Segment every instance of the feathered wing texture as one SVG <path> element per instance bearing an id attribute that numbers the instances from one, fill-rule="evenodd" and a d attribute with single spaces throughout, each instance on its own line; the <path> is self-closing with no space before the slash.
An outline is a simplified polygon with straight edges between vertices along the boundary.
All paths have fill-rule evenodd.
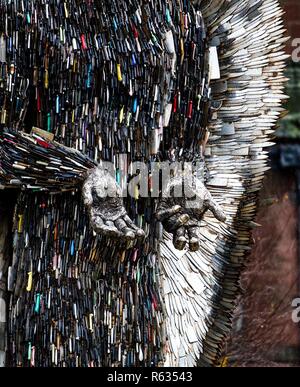
<path id="1" fill-rule="evenodd" d="M 213 100 L 222 101 L 222 107 L 214 115 L 209 130 L 211 134 L 209 143 L 206 150 L 207 174 L 207 186 L 214 197 L 223 207 L 228 218 L 226 224 L 221 224 L 208 214 L 202 223 L 202 242 L 201 251 L 197 253 L 179 252 L 175 250 L 168 234 L 161 248 L 161 257 L 162 289 L 166 312 L 166 335 L 168 339 L 166 365 L 183 366 L 212 366 L 218 363 L 224 342 L 230 331 L 235 302 L 240 290 L 239 282 L 251 241 L 251 230 L 254 224 L 258 195 L 265 173 L 268 169 L 268 153 L 266 149 L 272 144 L 271 139 L 278 119 L 285 110 L 280 106 L 286 97 L 283 93 L 285 78 L 283 74 L 286 56 L 283 51 L 285 41 L 282 17 L 283 12 L 277 0 L 208 0 L 200 2 L 211 45 L 217 45 L 221 69 L 221 79 L 212 84 Z"/>

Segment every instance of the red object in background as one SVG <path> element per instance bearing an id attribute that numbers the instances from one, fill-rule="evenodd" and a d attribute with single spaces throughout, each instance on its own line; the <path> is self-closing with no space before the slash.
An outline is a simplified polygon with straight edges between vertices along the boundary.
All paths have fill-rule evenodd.
<path id="1" fill-rule="evenodd" d="M 52 146 L 47 142 L 41 139 L 37 138 L 35 138 L 36 142 L 41 146 L 48 149 L 49 148 Z"/>
<path id="2" fill-rule="evenodd" d="M 132 24 L 132 28 L 134 37 L 136 39 L 138 39 L 139 35 L 138 31 L 135 26 L 135 25 Z"/>
<path id="3" fill-rule="evenodd" d="M 285 23 L 285 25 L 288 31 L 287 33 L 291 38 L 289 42 L 287 44 L 287 52 L 291 55 L 294 49 L 296 48 L 292 46 L 293 39 L 299 39 L 300 37 L 300 1 L 298 0 L 284 0 L 280 3 L 282 3 L 285 13 L 284 17 Z"/>
<path id="4" fill-rule="evenodd" d="M 87 48 L 87 46 L 85 36 L 83 33 L 81 36 L 81 41 L 82 47 L 85 51 Z"/>
<path id="5" fill-rule="evenodd" d="M 37 111 L 40 112 L 41 112 L 41 100 L 39 90 L 37 90 Z"/>
<path id="6" fill-rule="evenodd" d="M 177 111 L 178 99 L 178 95 L 176 94 L 174 98 L 173 107 L 173 112 L 176 113 Z"/>
<path id="7" fill-rule="evenodd" d="M 192 118 L 193 105 L 193 101 L 189 101 L 188 107 L 188 111 L 187 118 L 191 118 L 190 119 Z"/>

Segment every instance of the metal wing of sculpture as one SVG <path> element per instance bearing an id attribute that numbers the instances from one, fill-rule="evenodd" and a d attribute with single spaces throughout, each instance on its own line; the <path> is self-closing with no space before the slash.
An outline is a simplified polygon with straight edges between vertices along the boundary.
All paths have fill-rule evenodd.
<path id="1" fill-rule="evenodd" d="M 221 71 L 221 79 L 212 83 L 212 99 L 223 104 L 213 115 L 209 130 L 210 139 L 206 148 L 206 184 L 213 196 L 223 207 L 227 216 L 226 224 L 220 223 L 210 215 L 206 215 L 202 223 L 201 248 L 199 252 L 179 252 L 174 248 L 171 236 L 167 233 L 161 247 L 161 272 L 163 297 L 165 301 L 166 323 L 166 335 L 168 342 L 166 365 L 183 366 L 207 366 L 216 365 L 220 356 L 223 344 L 231 328 L 233 311 L 236 299 L 240 291 L 239 280 L 249 249 L 259 193 L 265 173 L 268 169 L 268 153 L 266 148 L 272 145 L 272 138 L 277 121 L 284 112 L 281 103 L 286 97 L 283 93 L 285 78 L 283 74 L 286 56 L 283 51 L 286 40 L 282 17 L 283 12 L 277 0 L 209 0 L 201 2 L 202 11 L 207 28 L 211 46 L 217 46 Z"/>

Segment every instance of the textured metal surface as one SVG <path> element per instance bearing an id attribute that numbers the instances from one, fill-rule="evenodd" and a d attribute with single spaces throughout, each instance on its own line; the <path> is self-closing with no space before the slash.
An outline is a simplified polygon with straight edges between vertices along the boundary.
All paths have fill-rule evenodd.
<path id="1" fill-rule="evenodd" d="M 138 228 L 129 217 L 124 206 L 121 188 L 117 183 L 114 175 L 100 166 L 90 171 L 83 185 L 83 196 L 84 202 L 88 209 L 90 217 L 91 224 L 95 232 L 98 234 L 126 241 L 133 241 L 137 239 L 144 239 L 145 235 L 144 231 Z"/>
<path id="2" fill-rule="evenodd" d="M 202 237 L 201 250 L 197 253 L 184 252 L 180 256 L 169 241 L 161 247 L 162 274 L 167 317 L 166 322 L 169 341 L 169 358 L 167 364 L 178 365 L 196 365 L 209 366 L 217 364 L 223 344 L 231 328 L 231 321 L 236 298 L 239 293 L 239 277 L 249 250 L 251 230 L 255 216 L 258 195 L 265 173 L 268 169 L 268 155 L 267 148 L 272 145 L 272 138 L 276 123 L 282 112 L 281 101 L 286 98 L 283 93 L 285 79 L 283 73 L 285 66 L 284 61 L 287 57 L 283 51 L 285 42 L 282 12 L 278 0 L 250 1 L 227 1 L 212 0 L 200 2 L 211 44 L 218 46 L 221 74 L 221 80 L 212 83 L 212 98 L 221 102 L 222 106 L 214 115 L 214 119 L 209 128 L 211 135 L 206 150 L 206 161 L 207 169 L 206 184 L 216 201 L 221 203 L 227 217 L 227 224 L 220 224 L 208 214 L 202 222 Z"/>
<path id="3" fill-rule="evenodd" d="M 210 193 L 205 186 L 202 181 L 191 173 L 185 177 L 182 173 L 178 173 L 175 177 L 171 178 L 162 193 L 162 197 L 159 201 L 157 212 L 157 217 L 162 223 L 166 231 L 173 234 L 173 239 L 174 245 L 178 250 L 182 250 L 187 246 L 191 252 L 200 250 L 200 241 L 199 234 L 201 221 L 208 210 L 212 212 L 216 219 L 225 223 L 226 217 L 220 206 L 214 201 Z M 180 197 L 175 197 L 174 193 L 179 192 L 184 183 L 184 189 Z M 173 191 L 173 195 L 169 194 Z"/>
<path id="4" fill-rule="evenodd" d="M 76 12 L 69 15 L 66 3 L 59 2 L 67 28 L 58 44 L 65 55 L 73 53 L 84 71 L 73 65 L 69 79 L 62 77 L 71 62 L 61 60 L 61 52 L 53 48 L 53 67 L 45 68 L 37 62 L 40 73 L 31 68 L 37 100 L 37 123 L 54 132 L 56 140 L 75 149 L 70 161 L 66 157 L 69 151 L 57 145 L 52 148 L 46 140 L 10 133 L 23 128 L 25 111 L 29 106 L 24 70 L 19 57 L 16 68 L 13 62 L 14 51 L 0 51 L 1 63 L 7 59 L 10 66 L 7 81 L 18 74 L 16 89 L 24 99 L 19 104 L 23 109 L 20 115 L 9 102 L 12 98 L 11 82 L 7 82 L 1 123 L 10 129 L 3 134 L 4 160 L 1 171 L 5 184 L 20 184 L 30 189 L 19 198 L 14 221 L 14 252 L 8 276 L 8 289 L 11 293 L 9 322 L 12 365 L 39 366 L 156 365 L 161 364 L 180 366 L 213 365 L 217 363 L 223 343 L 231 327 L 231 317 L 239 287 L 239 278 L 248 250 L 258 196 L 264 175 L 268 168 L 268 152 L 275 125 L 282 112 L 284 56 L 282 50 L 287 39 L 283 37 L 282 12 L 277 0 L 210 0 L 197 2 L 197 12 L 189 5 L 191 25 L 172 1 L 178 46 L 180 91 L 185 91 L 185 61 L 189 56 L 184 45 L 184 37 L 192 44 L 192 30 L 206 28 L 209 48 L 203 44 L 204 34 L 199 41 L 198 57 L 203 75 L 194 77 L 198 61 L 188 66 L 191 94 L 184 96 L 179 105 L 180 93 L 167 94 L 154 88 L 152 82 L 155 66 L 151 67 L 147 92 L 154 102 L 147 105 L 143 98 L 143 87 L 137 82 L 141 115 L 132 94 L 125 102 L 123 92 L 131 87 L 116 58 L 109 58 L 92 43 L 92 57 L 109 62 L 101 76 L 105 88 L 92 88 L 92 69 L 86 61 L 87 45 L 85 34 L 76 38 L 68 52 L 64 37 L 70 38 L 71 25 L 77 31 Z M 107 159 L 120 165 L 119 155 L 125 150 L 130 161 L 141 156 L 148 162 L 157 160 L 156 151 L 161 140 L 163 145 L 162 156 L 172 161 L 181 154 L 178 147 L 204 156 L 206 161 L 205 184 L 213 199 L 224 210 L 227 220 L 222 224 L 208 211 L 202 219 L 197 252 L 175 250 L 172 235 L 165 233 L 159 244 L 156 238 L 161 231 L 154 218 L 157 202 L 129 200 L 124 208 L 118 202 L 118 216 L 128 213 L 144 231 L 147 237 L 144 243 L 129 249 L 120 248 L 113 241 L 97 236 L 90 229 L 87 214 L 79 195 L 74 193 L 53 195 L 31 192 L 36 188 L 62 189 L 76 185 L 95 164 L 83 154 L 94 160 Z M 147 50 L 151 63 L 159 58 L 159 67 L 169 69 L 161 75 L 162 84 L 172 85 L 174 54 L 170 34 L 161 35 L 155 24 L 154 31 L 166 44 L 163 56 L 158 41 L 152 37 L 154 54 Z M 41 58 L 48 58 L 48 42 L 53 40 L 52 25 L 55 21 L 53 10 L 43 5 L 39 11 L 45 22 L 45 33 L 42 37 Z M 22 44 L 31 36 L 27 26 L 37 15 L 31 7 L 23 20 Z M 99 219 L 93 221 L 96 229 L 111 209 L 96 197 Z M 87 180 L 85 188 L 86 203 L 91 210 L 88 191 L 100 183 Z M 196 78 L 198 89 L 204 76 L 204 93 L 198 97 L 193 85 Z M 207 83 L 207 49 L 211 68 L 211 90 Z M 151 13 L 154 21 L 167 9 L 167 1 L 159 11 Z M 64 105 L 63 88 L 76 106 Z M 208 137 L 205 129 L 210 105 L 212 114 Z M 140 42 L 136 30 L 130 42 L 139 49 Z M 83 25 L 90 32 L 91 24 L 81 10 Z M 141 25 L 139 8 L 133 13 L 131 17 Z M 100 92 L 107 114 L 94 97 Z M 27 62 L 40 56 L 29 56 L 30 50 L 24 52 Z M 89 8 L 92 18 L 100 17 L 94 8 Z M 87 4 L 73 1 L 68 5 L 75 7 Z M 163 107 L 174 115 L 163 116 Z M 153 118 L 152 105 L 160 112 Z M 199 112 L 192 103 L 198 100 Z M 5 10 L 15 15 L 13 7 Z M 123 222 L 117 232 L 124 231 Z M 148 37 L 143 32 L 141 42 Z M 55 68 L 61 76 L 56 77 Z"/>

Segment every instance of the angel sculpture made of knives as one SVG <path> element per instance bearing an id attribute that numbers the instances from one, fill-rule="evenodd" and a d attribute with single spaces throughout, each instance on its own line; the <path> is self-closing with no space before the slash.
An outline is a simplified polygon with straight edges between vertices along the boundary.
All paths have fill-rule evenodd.
<path id="1" fill-rule="evenodd" d="M 284 111 L 282 107 L 285 62 L 282 11 L 277 0 L 221 0 L 179 2 L 175 0 L 152 2 L 140 0 L 73 1 L 67 2 L 0 2 L 1 142 L 0 180 L 3 187 L 19 187 L 20 191 L 14 218 L 13 254 L 7 275 L 9 307 L 5 307 L 6 296 L 1 298 L 1 323 L 7 321 L 7 349 L 9 364 L 13 366 L 197 366 L 218 365 L 224 342 L 231 329 L 232 316 L 239 291 L 239 279 L 249 247 L 259 190 L 268 167 L 268 147 L 278 119 Z M 153 190 L 153 166 L 165 162 L 191 165 L 191 173 L 174 172 L 154 198 L 141 195 L 139 175 L 142 168 L 146 176 L 145 189 Z M 132 196 L 121 197 L 130 177 L 139 177 Z M 185 179 L 189 182 L 184 195 L 174 195 Z M 113 164 L 113 174 L 102 166 L 105 161 Z M 4 361 L 5 350 L 0 347 L 0 361 Z M 139 165 L 133 173 L 131 166 L 135 161 Z M 31 126 L 41 128 L 29 133 Z"/>

